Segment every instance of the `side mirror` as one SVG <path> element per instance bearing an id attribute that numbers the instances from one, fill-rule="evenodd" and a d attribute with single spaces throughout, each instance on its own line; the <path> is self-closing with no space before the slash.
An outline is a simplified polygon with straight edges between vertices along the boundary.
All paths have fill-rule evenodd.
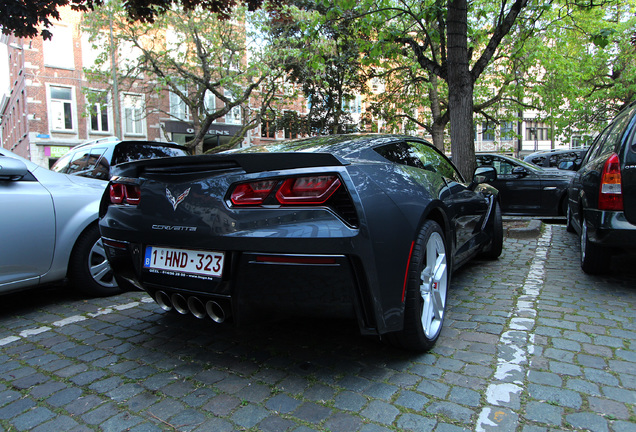
<path id="1" fill-rule="evenodd" d="M 16 181 L 21 179 L 28 174 L 28 170 L 26 164 L 20 160 L 9 157 L 4 157 L 0 156 L 0 180 Z"/>
<path id="2" fill-rule="evenodd" d="M 562 161 L 564 162 L 559 163 L 558 168 L 562 170 L 576 170 L 575 163 L 572 161 Z"/>
<path id="3" fill-rule="evenodd" d="M 486 183 L 494 181 L 497 179 L 497 172 L 494 167 L 484 166 L 480 166 L 482 167 L 477 167 L 475 171 L 473 176 L 473 180 L 477 183 Z"/>
<path id="4" fill-rule="evenodd" d="M 486 166 L 481 166 L 476 168 L 473 175 L 473 179 L 470 185 L 469 184 L 469 189 L 473 190 L 479 184 L 484 183 L 488 183 L 497 180 L 497 172 L 494 167 Z"/>
<path id="5" fill-rule="evenodd" d="M 523 167 L 519 166 L 517 166 L 513 168 L 512 173 L 513 175 L 524 176 L 528 175 L 528 171 Z"/>

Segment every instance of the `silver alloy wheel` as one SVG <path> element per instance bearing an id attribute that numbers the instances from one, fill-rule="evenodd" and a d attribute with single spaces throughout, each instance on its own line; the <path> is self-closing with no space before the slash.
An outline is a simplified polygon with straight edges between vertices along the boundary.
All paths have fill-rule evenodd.
<path id="1" fill-rule="evenodd" d="M 440 331 L 444 315 L 448 281 L 448 270 L 443 238 L 439 233 L 433 232 L 429 238 L 426 247 L 425 265 L 421 273 L 421 277 L 420 294 L 423 301 L 421 319 L 422 327 L 427 338 L 431 339 L 435 338 Z"/>
<path id="2" fill-rule="evenodd" d="M 118 286 L 113 276 L 110 265 L 107 259 L 101 238 L 100 237 L 94 245 L 93 245 L 87 258 L 88 262 L 88 268 L 91 276 L 95 282 L 104 287 L 111 288 Z"/>

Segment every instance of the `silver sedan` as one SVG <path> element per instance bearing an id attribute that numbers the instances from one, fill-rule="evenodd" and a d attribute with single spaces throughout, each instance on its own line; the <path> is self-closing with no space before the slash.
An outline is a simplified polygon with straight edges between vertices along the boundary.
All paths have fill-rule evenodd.
<path id="1" fill-rule="evenodd" d="M 81 294 L 95 296 L 104 296 L 120 292 L 105 256 L 97 224 L 99 203 L 106 185 L 103 181 L 56 173 L 35 164 L 5 149 L 0 148 L 0 294 L 67 279 L 71 287 Z"/>

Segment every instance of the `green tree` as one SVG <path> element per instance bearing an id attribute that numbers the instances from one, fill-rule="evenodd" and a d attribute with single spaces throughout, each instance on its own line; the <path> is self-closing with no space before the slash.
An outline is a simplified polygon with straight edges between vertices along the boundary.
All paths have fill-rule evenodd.
<path id="1" fill-rule="evenodd" d="M 475 164 L 473 116 L 474 111 L 487 113 L 487 108 L 492 106 L 503 97 L 504 89 L 514 82 L 514 77 L 508 76 L 495 91 L 490 91 L 494 96 L 475 104 L 475 84 L 484 73 L 489 71 L 488 67 L 513 57 L 502 53 L 513 48 L 505 40 L 523 10 L 527 9 L 524 19 L 536 19 L 542 10 L 527 8 L 528 0 L 505 1 L 497 2 L 454 0 L 447 3 L 440 0 L 427 0 L 423 1 L 367 0 L 359 9 L 360 25 L 368 32 L 373 32 L 377 44 L 370 49 L 370 58 L 377 58 L 389 53 L 389 61 L 408 66 L 410 70 L 408 76 L 414 77 L 416 82 L 425 83 L 431 105 L 430 131 L 435 126 L 434 140 L 439 148 L 440 135 L 446 124 L 450 125 L 451 150 L 454 161 L 462 173 L 466 176 L 471 174 Z M 397 53 L 406 58 L 401 60 Z M 413 65 L 421 70 L 414 70 Z"/>
<path id="2" fill-rule="evenodd" d="M 96 66 L 88 71 L 90 80 L 105 82 L 109 80 L 111 72 L 107 66 L 109 60 L 109 38 L 105 36 L 104 30 L 111 26 L 119 51 L 116 83 L 120 86 L 153 95 L 148 101 L 158 101 L 153 105 L 147 105 L 148 109 L 161 112 L 177 120 L 187 120 L 181 116 L 186 114 L 194 129 L 194 138 L 185 144 L 201 153 L 206 132 L 216 119 L 229 116 L 240 117 L 241 131 L 226 147 L 230 147 L 240 142 L 247 131 L 253 128 L 260 122 L 261 109 L 251 110 L 249 102 L 257 89 L 260 106 L 267 107 L 276 92 L 272 87 L 277 84 L 276 76 L 282 74 L 270 66 L 278 63 L 254 30 L 258 27 L 244 21 L 248 18 L 244 9 L 237 8 L 233 19 L 220 19 L 216 15 L 197 9 L 186 15 L 175 10 L 166 11 L 152 23 L 128 22 L 123 9 L 112 4 L 85 16 L 84 24 L 96 47 L 101 47 L 101 53 Z M 164 99 L 167 90 L 173 99 L 173 104 L 183 106 L 179 114 L 168 110 Z M 248 43 L 252 49 L 247 53 Z"/>
<path id="3" fill-rule="evenodd" d="M 54 21 L 60 19 L 58 8 L 69 6 L 75 11 L 90 12 L 100 8 L 110 1 L 98 0 L 40 0 L 36 1 L 14 0 L 0 0 L 0 26 L 3 34 L 13 34 L 19 37 L 25 37 L 32 38 L 40 35 L 49 40 L 52 36 L 48 29 Z M 264 0 L 126 0 L 122 6 L 125 13 L 130 21 L 137 21 L 151 23 L 159 16 L 171 10 L 177 9 L 190 13 L 202 8 L 225 19 L 231 16 L 235 7 L 241 5 L 247 6 L 251 12 L 260 7 Z"/>
<path id="4" fill-rule="evenodd" d="M 296 5 L 290 2 L 283 7 L 270 9 L 270 33 L 275 44 L 281 52 L 286 52 L 285 69 L 288 81 L 298 86 L 309 105 L 308 114 L 301 119 L 304 123 L 303 132 L 311 135 L 341 133 L 351 131 L 351 126 L 354 122 L 351 113 L 356 97 L 366 92 L 366 79 L 363 74 L 361 59 L 361 41 L 351 20 L 330 21 L 324 18 L 334 3 L 314 3 L 298 1 Z"/>
<path id="5" fill-rule="evenodd" d="M 550 24 L 541 35 L 542 40 L 533 47 L 536 60 L 542 71 L 533 81 L 527 83 L 532 105 L 541 108 L 540 115 L 545 121 L 551 123 L 564 141 L 568 141 L 587 132 L 589 136 L 599 131 L 627 104 L 636 99 L 636 50 L 630 39 L 636 26 L 636 18 L 633 12 L 636 2 L 632 1 L 608 4 L 601 8 L 572 8 L 568 10 L 552 11 Z"/>

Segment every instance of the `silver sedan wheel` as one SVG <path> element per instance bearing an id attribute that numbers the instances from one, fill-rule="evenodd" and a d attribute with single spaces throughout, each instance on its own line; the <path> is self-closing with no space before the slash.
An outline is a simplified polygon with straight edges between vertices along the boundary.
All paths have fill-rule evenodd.
<path id="1" fill-rule="evenodd" d="M 88 266 L 91 277 L 93 278 L 95 282 L 104 287 L 109 288 L 116 287 L 117 285 L 112 273 L 110 265 L 107 259 L 101 237 L 99 238 L 90 250 L 88 258 Z"/>
<path id="2" fill-rule="evenodd" d="M 427 338 L 432 339 L 436 337 L 440 331 L 443 321 L 445 309 L 446 296 L 448 287 L 448 274 L 447 259 L 444 246 L 444 241 L 439 233 L 433 232 L 429 238 L 426 247 L 426 251 L 424 267 L 421 273 L 421 278 L 420 293 L 422 300 L 422 311 L 421 318 L 422 328 Z"/>

